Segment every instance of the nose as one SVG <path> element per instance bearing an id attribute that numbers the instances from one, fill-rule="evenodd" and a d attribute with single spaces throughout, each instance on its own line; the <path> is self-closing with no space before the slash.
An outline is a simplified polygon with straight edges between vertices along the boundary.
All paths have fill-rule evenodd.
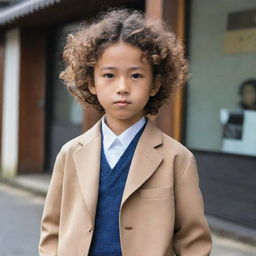
<path id="1" fill-rule="evenodd" d="M 129 86 L 127 81 L 124 80 L 126 79 L 121 79 L 116 83 L 118 83 L 117 90 L 117 94 L 123 94 L 121 95 L 125 94 L 129 94 Z"/>

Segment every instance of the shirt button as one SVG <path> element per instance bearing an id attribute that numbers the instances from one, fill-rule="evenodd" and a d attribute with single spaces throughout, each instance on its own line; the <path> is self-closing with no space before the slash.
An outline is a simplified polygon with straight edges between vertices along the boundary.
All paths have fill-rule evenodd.
<path id="1" fill-rule="evenodd" d="M 126 226 L 125 229 L 128 230 L 132 230 L 134 228 L 130 226 Z"/>
<path id="2" fill-rule="evenodd" d="M 92 227 L 89 227 L 88 230 L 91 234 L 92 231 Z"/>

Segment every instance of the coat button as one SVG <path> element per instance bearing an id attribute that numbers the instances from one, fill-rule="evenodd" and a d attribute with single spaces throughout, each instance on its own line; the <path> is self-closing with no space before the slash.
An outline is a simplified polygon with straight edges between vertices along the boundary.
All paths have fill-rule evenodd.
<path id="1" fill-rule="evenodd" d="M 125 229 L 128 230 L 132 230 L 134 228 L 130 226 L 126 226 Z"/>

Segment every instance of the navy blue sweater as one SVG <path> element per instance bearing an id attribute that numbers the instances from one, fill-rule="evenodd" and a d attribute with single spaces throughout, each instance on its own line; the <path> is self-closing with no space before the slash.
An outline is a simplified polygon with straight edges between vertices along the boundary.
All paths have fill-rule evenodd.
<path id="1" fill-rule="evenodd" d="M 103 134 L 101 129 L 102 136 L 101 147 L 101 159 L 100 176 L 98 200 L 96 214 L 94 232 L 90 249 L 89 256 L 122 256 L 119 233 L 119 211 L 123 192 L 130 166 L 137 143 L 146 125 L 146 122 L 138 132 L 113 168 L 110 167 L 105 156 L 103 146 Z"/>

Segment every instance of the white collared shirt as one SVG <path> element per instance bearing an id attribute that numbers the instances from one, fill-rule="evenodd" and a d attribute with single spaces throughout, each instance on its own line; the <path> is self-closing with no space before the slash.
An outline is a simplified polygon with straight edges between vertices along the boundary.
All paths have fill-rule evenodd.
<path id="1" fill-rule="evenodd" d="M 111 168 L 113 168 L 130 143 L 144 124 L 145 124 L 146 120 L 144 116 L 139 120 L 124 131 L 119 135 L 117 136 L 107 125 L 105 121 L 105 114 L 102 118 L 103 145 L 104 151 L 107 160 Z"/>

